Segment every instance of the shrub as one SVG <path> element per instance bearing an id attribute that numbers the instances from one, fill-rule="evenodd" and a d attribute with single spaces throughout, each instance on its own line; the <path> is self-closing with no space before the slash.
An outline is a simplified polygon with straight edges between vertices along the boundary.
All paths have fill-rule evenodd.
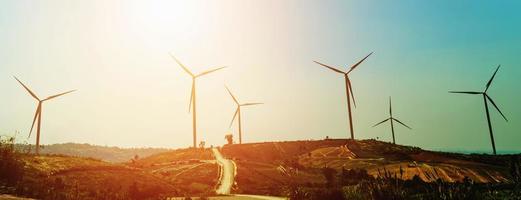
<path id="1" fill-rule="evenodd" d="M 23 178 L 24 172 L 24 164 L 21 160 L 21 153 L 15 150 L 14 144 L 15 138 L 13 137 L 7 137 L 4 139 L 0 138 L 0 185 L 3 183 L 8 186 L 15 186 Z"/>

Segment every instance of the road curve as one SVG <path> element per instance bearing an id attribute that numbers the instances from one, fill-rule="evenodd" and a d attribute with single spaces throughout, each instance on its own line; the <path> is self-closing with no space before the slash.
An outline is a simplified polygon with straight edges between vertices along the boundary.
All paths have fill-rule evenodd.
<path id="1" fill-rule="evenodd" d="M 221 172 L 218 189 L 217 187 L 216 192 L 218 194 L 225 195 L 229 195 L 231 191 L 231 189 L 234 183 L 235 173 L 236 172 L 235 168 L 235 164 L 230 160 L 224 158 L 217 148 L 212 148 L 213 153 L 215 157 L 221 168 Z"/>

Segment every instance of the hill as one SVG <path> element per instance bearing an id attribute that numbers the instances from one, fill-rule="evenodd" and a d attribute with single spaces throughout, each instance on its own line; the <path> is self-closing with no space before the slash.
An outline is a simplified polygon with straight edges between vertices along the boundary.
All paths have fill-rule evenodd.
<path id="1" fill-rule="evenodd" d="M 273 142 L 226 145 L 220 149 L 222 154 L 235 162 L 236 170 L 235 185 L 232 189 L 232 193 L 241 194 L 300 197 L 295 199 L 336 199 L 335 195 L 350 196 L 362 199 L 391 196 L 401 198 L 419 195 L 423 198 L 437 198 L 447 195 L 466 194 L 473 191 L 479 194 L 490 194 L 501 192 L 507 197 L 512 196 L 512 191 L 521 191 L 516 189 L 521 179 L 519 163 L 512 165 L 511 159 L 520 161 L 521 155 L 485 155 L 448 153 L 423 150 L 419 148 L 392 144 L 374 140 L 330 140 L 306 141 Z M 13 153 L 8 145 L 0 145 L 2 163 L 0 163 L 0 194 L 4 192 L 41 199 L 153 199 L 177 196 L 200 196 L 213 195 L 220 175 L 220 170 L 210 149 L 196 149 L 192 148 L 171 150 L 120 163 L 114 163 L 92 158 L 61 155 L 36 155 L 21 153 Z M 434 191 L 439 191 L 440 195 L 427 196 Z"/>
<path id="2" fill-rule="evenodd" d="M 162 199 L 173 196 L 190 196 L 212 194 L 218 178 L 218 166 L 212 160 L 212 155 L 208 149 L 179 149 L 161 153 L 142 159 L 136 159 L 123 163 L 113 163 L 91 158 L 62 155 L 50 155 L 46 154 L 36 155 L 13 151 L 15 145 L 0 144 L 0 190 L 0 194 L 7 193 L 39 199 Z"/>
<path id="3" fill-rule="evenodd" d="M 64 143 L 62 144 L 43 145 L 41 149 L 41 154 L 50 154 L 65 155 L 81 157 L 93 158 L 98 159 L 109 162 L 126 162 L 132 159 L 136 155 L 140 158 L 145 157 L 163 152 L 168 151 L 172 149 L 160 148 L 124 148 L 103 146 L 87 144 L 69 143 Z M 17 149 L 27 149 L 30 147 L 27 145 L 17 145 Z"/>
<path id="4" fill-rule="evenodd" d="M 142 170 L 130 167 L 123 164 L 115 164 L 93 159 L 77 157 L 63 156 L 31 156 L 24 156 L 25 170 L 24 177 L 20 183 L 26 191 L 18 191 L 21 193 L 38 198 L 49 197 L 54 197 L 57 199 L 73 199 L 77 197 L 83 199 L 127 199 L 131 196 L 156 197 L 173 195 L 179 193 L 173 185 L 166 181 L 149 174 Z"/>
<path id="5" fill-rule="evenodd" d="M 490 183 L 509 182 L 511 178 L 510 171 L 510 156 L 504 155 L 493 156 L 487 155 L 469 155 L 428 151 L 415 147 L 404 146 L 373 140 L 333 140 L 276 142 L 226 145 L 222 149 L 222 153 L 227 157 L 235 160 L 238 170 L 236 179 L 238 186 L 237 192 L 244 193 L 275 195 L 281 194 L 281 190 L 292 181 L 307 185 L 326 185 L 326 179 L 323 174 L 323 168 L 330 168 L 338 173 L 343 170 L 362 169 L 372 176 L 377 177 L 387 174 L 397 175 L 400 179 L 409 180 L 416 176 L 425 182 L 433 182 L 439 179 L 445 182 L 462 182 L 466 177 L 477 183 Z"/>

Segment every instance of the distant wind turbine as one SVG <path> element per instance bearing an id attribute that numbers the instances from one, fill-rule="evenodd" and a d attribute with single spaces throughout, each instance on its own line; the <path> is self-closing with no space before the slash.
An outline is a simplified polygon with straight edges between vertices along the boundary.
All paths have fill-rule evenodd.
<path id="1" fill-rule="evenodd" d="M 214 72 L 221 69 L 225 68 L 227 67 L 221 67 L 210 70 L 204 71 L 196 75 L 194 74 L 177 59 L 174 55 L 170 54 L 177 64 L 179 64 L 186 73 L 192 77 L 192 83 L 190 100 L 189 107 L 189 112 L 190 112 L 192 108 L 193 112 L 192 111 L 193 118 L 193 147 L 197 149 L 196 142 L 197 131 L 196 128 L 196 78 L 200 77 L 207 74 Z"/>
<path id="2" fill-rule="evenodd" d="M 487 94 L 487 92 L 494 78 L 500 67 L 500 65 L 499 64 L 497 68 L 490 79 L 487 83 L 484 91 L 482 92 L 468 91 L 448 91 L 451 93 L 471 94 L 474 95 L 482 95 L 484 103 L 486 114 L 489 130 L 492 146 L 494 155 L 496 155 L 496 150 L 493 133 L 490 117 L 488 105 L 489 101 L 507 122 L 508 122 L 508 120 L 498 107 L 491 97 Z"/>
<path id="3" fill-rule="evenodd" d="M 235 103 L 236 103 L 237 107 L 237 108 L 231 121 L 230 126 L 231 127 L 236 117 L 238 116 L 238 121 L 239 139 L 239 144 L 242 144 L 242 136 L 241 117 L 241 107 L 245 106 L 249 106 L 262 104 L 264 103 L 248 103 L 240 104 L 236 97 L 235 97 L 229 89 L 230 88 L 226 87 L 227 90 Z"/>
<path id="4" fill-rule="evenodd" d="M 389 111 L 390 117 L 374 125 L 373 127 L 375 127 L 387 121 L 390 121 L 391 129 L 392 132 L 393 144 L 397 144 L 395 143 L 395 139 L 394 126 L 393 121 L 395 121 L 404 126 L 410 129 L 412 129 L 411 128 L 397 119 L 393 117 L 392 110 L 392 106 L 391 97 L 389 97 Z"/>
<path id="5" fill-rule="evenodd" d="M 351 82 L 349 76 L 348 76 L 350 72 L 351 72 L 366 59 L 371 55 L 374 53 L 372 52 L 355 64 L 351 66 L 349 70 L 346 72 L 342 71 L 338 69 L 324 64 L 316 61 L 313 61 L 318 64 L 328 68 L 336 72 L 344 75 L 344 76 L 346 87 L 347 104 L 348 110 L 349 124 L 349 128 L 351 135 L 351 139 L 354 139 L 354 134 L 353 123 L 351 107 L 351 97 L 354 105 L 356 108 L 356 104 L 355 99 L 353 93 Z"/>
<path id="6" fill-rule="evenodd" d="M 18 78 L 14 77 L 28 92 L 30 95 L 38 101 L 38 105 L 34 116 L 31 128 L 29 134 L 28 138 L 30 137 L 36 121 L 37 121 L 37 125 L 36 129 L 37 133 L 36 142 L 36 151 L 35 149 L 36 154 L 39 154 L 40 138 L 41 119 L 43 102 L 47 101 L 60 96 L 76 91 L 77 90 L 72 90 L 62 93 L 50 96 L 44 99 L 42 99 L 38 98 L 36 94 L 30 90 L 27 86 L 22 83 Z"/>

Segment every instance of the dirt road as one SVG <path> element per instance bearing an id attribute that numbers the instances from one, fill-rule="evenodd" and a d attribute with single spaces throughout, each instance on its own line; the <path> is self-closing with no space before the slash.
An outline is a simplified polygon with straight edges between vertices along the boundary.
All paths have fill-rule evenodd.
<path id="1" fill-rule="evenodd" d="M 235 164 L 230 160 L 224 158 L 217 148 L 213 148 L 212 150 L 215 157 L 217 161 L 221 167 L 221 172 L 220 176 L 219 185 L 216 191 L 217 194 L 226 195 L 230 194 L 231 189 L 234 183 L 235 173 L 236 172 L 235 168 Z"/>
<path id="2" fill-rule="evenodd" d="M 274 197 L 258 195 L 234 194 L 230 194 L 232 188 L 234 184 L 234 180 L 236 173 L 236 166 L 234 162 L 230 160 L 224 158 L 217 148 L 212 149 L 215 158 L 221 167 L 221 173 L 219 179 L 219 185 L 217 189 L 216 188 L 216 193 L 220 195 L 228 195 L 230 196 L 210 197 L 210 199 L 220 200 L 220 199 L 224 200 L 228 199 L 241 200 L 283 200 L 288 199 L 283 197 Z"/>

